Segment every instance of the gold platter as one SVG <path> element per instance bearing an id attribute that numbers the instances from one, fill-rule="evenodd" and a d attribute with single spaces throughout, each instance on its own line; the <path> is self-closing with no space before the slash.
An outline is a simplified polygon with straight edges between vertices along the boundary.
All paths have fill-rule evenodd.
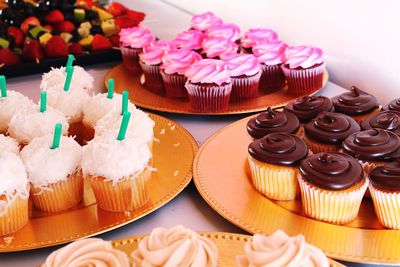
<path id="1" fill-rule="evenodd" d="M 182 114 L 213 115 L 239 114 L 256 112 L 264 110 L 268 107 L 276 108 L 283 106 L 289 102 L 299 97 L 302 97 L 302 95 L 295 96 L 287 94 L 285 89 L 269 94 L 260 96 L 254 99 L 238 103 L 230 103 L 228 108 L 226 111 L 217 113 L 203 113 L 195 112 L 191 109 L 188 101 L 160 96 L 145 89 L 140 83 L 140 77 L 137 75 L 131 75 L 121 64 L 112 68 L 105 76 L 105 85 L 108 86 L 108 78 L 115 78 L 115 91 L 121 93 L 124 89 L 129 91 L 130 100 L 136 105 L 148 109 L 166 112 Z M 328 73 L 325 71 L 323 85 L 324 87 L 328 80 Z M 313 95 L 319 92 L 319 89 L 310 94 Z"/>
<path id="2" fill-rule="evenodd" d="M 247 241 L 251 239 L 251 236 L 237 234 L 217 232 L 199 232 L 203 236 L 209 238 L 214 241 L 218 248 L 219 253 L 218 258 L 218 266 L 229 267 L 237 267 L 235 259 L 237 255 L 245 255 L 244 246 Z M 145 235 L 133 237 L 120 239 L 112 242 L 113 246 L 117 249 L 123 251 L 129 255 L 137 248 L 138 244 L 143 238 Z M 342 267 L 345 266 L 341 264 L 330 259 L 330 267 Z"/>
<path id="3" fill-rule="evenodd" d="M 97 208 L 93 192 L 89 186 L 85 184 L 84 200 L 78 205 L 67 212 L 51 215 L 34 209 L 30 205 L 30 219 L 27 225 L 17 232 L 0 238 L 0 252 L 7 252 L 29 250 L 61 244 L 81 238 L 96 235 L 123 226 L 140 218 L 159 208 L 177 196 L 188 184 L 192 177 L 192 168 L 193 160 L 198 148 L 194 139 L 184 128 L 172 121 L 157 115 L 149 114 L 155 122 L 154 134 L 156 139 L 153 148 L 153 166 L 158 169 L 153 174 L 150 184 L 150 201 L 143 207 L 132 212 L 118 213 L 107 212 Z M 178 153 L 179 157 L 170 157 Z"/>
<path id="4" fill-rule="evenodd" d="M 194 175 L 194 181 L 199 192 L 209 205 L 225 218 L 241 228 L 251 233 L 269 234 L 281 228 L 290 235 L 304 234 L 308 242 L 320 248 L 331 258 L 347 261 L 355 262 L 389 264 L 400 264 L 400 230 L 387 230 L 380 225 L 377 219 L 370 199 L 364 199 L 357 219 L 348 225 L 340 226 L 317 221 L 306 217 L 302 212 L 301 201 L 272 201 L 262 195 L 255 190 L 250 180 L 250 172 L 247 160 L 247 148 L 250 141 L 246 131 L 246 124 L 249 118 L 245 118 L 227 126 L 216 133 L 205 142 L 196 156 L 193 169 Z"/>

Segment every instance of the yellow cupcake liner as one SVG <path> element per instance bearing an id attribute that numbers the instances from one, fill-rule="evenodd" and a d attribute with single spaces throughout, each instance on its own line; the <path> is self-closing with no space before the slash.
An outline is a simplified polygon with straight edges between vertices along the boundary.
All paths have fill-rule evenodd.
<path id="1" fill-rule="evenodd" d="M 369 183 L 368 179 L 365 179 L 358 184 L 349 189 L 337 191 L 325 190 L 315 187 L 307 182 L 300 176 L 299 182 L 301 193 L 303 208 L 304 211 L 307 216 L 314 219 L 335 224 L 345 224 L 350 222 L 357 217 L 361 202 Z"/>
<path id="2" fill-rule="evenodd" d="M 8 207 L 6 211 L 0 217 L 0 236 L 10 234 L 15 232 L 22 228 L 29 220 L 28 209 L 28 198 L 16 197 Z M 4 194 L 1 198 L 5 197 Z M 6 199 L 2 201 L 7 201 Z"/>
<path id="3" fill-rule="evenodd" d="M 332 144 L 328 144 L 320 143 L 317 142 L 312 140 L 305 135 L 304 138 L 303 138 L 307 145 L 310 150 L 315 154 L 323 152 L 336 152 L 340 150 L 340 146 Z"/>
<path id="4" fill-rule="evenodd" d="M 43 188 L 39 187 L 34 187 L 32 184 L 31 191 L 31 196 L 33 203 L 34 207 L 40 210 L 48 212 L 58 212 L 62 211 L 67 210 L 78 204 L 83 198 L 83 180 L 82 173 L 83 172 L 79 171 L 74 174 L 70 175 L 66 180 L 51 184 Z"/>
<path id="5" fill-rule="evenodd" d="M 262 194 L 271 199 L 278 200 L 293 200 L 300 194 L 298 183 L 299 170 L 295 167 L 279 166 L 261 162 L 250 156 L 249 155 L 248 159 L 252 175 L 252 182 L 255 188 Z"/>
<path id="6" fill-rule="evenodd" d="M 393 229 L 400 229 L 400 192 L 387 192 L 380 190 L 376 188 L 371 184 L 369 187 L 375 210 L 375 212 L 381 224 L 388 228 Z"/>
<path id="7" fill-rule="evenodd" d="M 145 168 L 140 174 L 134 177 L 130 177 L 113 185 L 112 181 L 106 181 L 104 177 L 93 176 L 89 175 L 87 178 L 93 190 L 98 205 L 101 209 L 113 212 L 123 212 L 138 209 L 147 203 L 149 199 L 148 192 L 148 186 L 151 176 L 151 170 Z"/>

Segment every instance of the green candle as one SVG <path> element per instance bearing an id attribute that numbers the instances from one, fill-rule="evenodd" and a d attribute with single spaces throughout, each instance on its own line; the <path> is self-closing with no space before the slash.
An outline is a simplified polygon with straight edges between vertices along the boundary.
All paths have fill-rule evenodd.
<path id="1" fill-rule="evenodd" d="M 67 74 L 64 86 L 64 91 L 69 91 L 71 81 L 74 69 L 73 66 L 70 66 L 66 67 L 66 70 Z"/>
<path id="2" fill-rule="evenodd" d="M 44 113 L 47 109 L 47 92 L 45 91 L 41 91 L 40 100 L 40 112 Z"/>
<path id="3" fill-rule="evenodd" d="M 74 55 L 70 54 L 68 56 L 67 65 L 66 63 L 66 68 L 70 67 L 71 65 L 72 67 L 73 62 L 75 59 Z"/>
<path id="4" fill-rule="evenodd" d="M 121 115 L 123 115 L 127 110 L 128 112 L 128 108 L 129 96 L 128 91 L 123 91 L 122 94 L 122 106 Z"/>
<path id="5" fill-rule="evenodd" d="M 6 80 L 4 75 L 1 75 L 0 78 L 0 83 L 1 93 L 1 97 L 6 97 L 7 95 L 6 84 Z"/>
<path id="6" fill-rule="evenodd" d="M 121 141 L 125 139 L 126 133 L 128 126 L 131 115 L 132 114 L 128 111 L 127 111 L 125 112 L 124 112 L 120 127 L 120 129 L 118 135 L 117 140 Z"/>
<path id="7" fill-rule="evenodd" d="M 114 79 L 110 78 L 108 81 L 108 91 L 107 98 L 111 99 L 113 98 L 114 90 Z"/>
<path id="8" fill-rule="evenodd" d="M 62 131 L 62 125 L 59 123 L 58 122 L 55 126 L 54 134 L 53 138 L 53 142 L 51 148 L 52 149 L 54 149 L 59 148 L 61 135 Z"/>

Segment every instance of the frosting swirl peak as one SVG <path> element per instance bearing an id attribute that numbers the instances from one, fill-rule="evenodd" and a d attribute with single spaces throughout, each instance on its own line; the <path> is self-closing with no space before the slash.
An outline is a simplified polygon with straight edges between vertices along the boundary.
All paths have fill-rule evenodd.
<path id="1" fill-rule="evenodd" d="M 336 112 L 338 112 L 352 116 L 353 115 L 365 114 L 370 112 L 378 107 L 378 101 L 374 96 L 363 91 L 354 86 L 352 86 L 350 91 L 342 94 L 331 99 L 333 103 Z"/>
<path id="2" fill-rule="evenodd" d="M 374 128 L 379 128 L 394 132 L 395 133 L 399 135 L 400 135 L 400 112 L 391 110 L 386 110 L 388 111 L 383 111 L 376 114 L 362 121 L 361 126 L 363 130 L 366 130 Z"/>
<path id="3" fill-rule="evenodd" d="M 382 167 L 378 167 L 373 170 L 370 175 L 370 180 L 373 186 L 378 188 L 381 189 L 391 191 L 396 191 L 400 190 L 400 160 L 398 159 L 397 159 L 393 161 L 388 163 L 387 163 Z"/>
<path id="4" fill-rule="evenodd" d="M 126 28 L 121 29 L 119 33 L 121 45 L 125 47 L 138 48 L 142 48 L 147 45 L 149 45 L 153 42 L 155 41 L 155 37 L 153 33 L 148 29 L 144 27 L 140 26 L 136 27 Z"/>
<path id="5" fill-rule="evenodd" d="M 224 22 L 219 17 L 215 16 L 215 14 L 211 12 L 207 12 L 205 13 L 192 16 L 191 23 L 192 28 L 197 30 L 204 31 L 208 28 L 212 26 L 220 25 Z"/>
<path id="6" fill-rule="evenodd" d="M 253 46 L 252 50 L 254 55 L 257 57 L 260 62 L 266 65 L 275 65 L 284 63 L 286 61 L 285 52 L 284 54 L 286 47 L 287 49 L 287 44 L 279 40 L 267 40 L 269 41 L 264 41 L 257 44 Z"/>
<path id="7" fill-rule="evenodd" d="M 163 69 L 165 73 L 169 74 L 173 74 L 175 73 L 183 75 L 193 63 L 201 60 L 202 58 L 199 54 L 193 51 L 185 49 L 180 49 L 178 50 L 170 51 L 169 53 L 165 54 L 162 58 L 162 62 L 161 69 Z"/>
<path id="8" fill-rule="evenodd" d="M 194 63 L 193 63 L 185 73 L 185 75 L 191 83 L 215 83 L 221 85 L 224 83 L 230 83 L 230 73 L 225 62 L 221 60 L 213 59 L 203 59 Z"/>
<path id="9" fill-rule="evenodd" d="M 177 47 L 182 49 L 197 50 L 202 48 L 202 42 L 205 36 L 206 35 L 202 32 L 197 30 L 190 30 L 179 33 L 176 37 L 175 40 Z"/>
<path id="10" fill-rule="evenodd" d="M 308 122 L 319 114 L 324 111 L 333 111 L 333 105 L 331 101 L 328 97 L 322 96 L 304 96 L 306 97 L 299 98 L 294 101 L 287 104 L 284 108 L 285 111 L 290 112 L 297 116 L 301 122 Z"/>
<path id="11" fill-rule="evenodd" d="M 239 54 L 235 53 L 237 54 L 229 54 L 224 56 L 223 59 L 226 63 L 229 70 L 230 70 L 232 78 L 233 77 L 237 77 L 242 75 L 251 76 L 255 75 L 256 74 L 260 71 L 260 65 L 257 59 L 257 58 L 250 54 Z"/>
<path id="12" fill-rule="evenodd" d="M 324 62 L 322 49 L 316 47 L 306 46 L 296 46 L 294 47 L 288 47 L 285 52 L 286 56 L 286 60 L 285 64 L 291 69 L 302 68 L 309 68 L 318 65 L 323 64 Z"/>
<path id="13" fill-rule="evenodd" d="M 400 98 L 396 99 L 395 99 L 390 102 L 384 109 L 387 110 L 400 111 Z"/>
<path id="14" fill-rule="evenodd" d="M 262 42 L 264 42 L 270 40 L 277 40 L 278 38 L 278 34 L 274 31 L 270 29 L 262 28 L 254 28 L 247 31 L 246 31 L 243 39 L 242 40 L 241 45 L 245 48 L 251 48 L 256 44 Z"/>
<path id="15" fill-rule="evenodd" d="M 238 45 L 236 43 L 224 38 L 218 37 L 214 37 L 212 38 L 207 38 L 203 40 L 202 45 L 202 53 L 206 55 L 208 59 L 209 58 L 217 58 L 217 57 L 221 58 L 226 54 L 233 53 L 237 53 L 238 49 Z"/>

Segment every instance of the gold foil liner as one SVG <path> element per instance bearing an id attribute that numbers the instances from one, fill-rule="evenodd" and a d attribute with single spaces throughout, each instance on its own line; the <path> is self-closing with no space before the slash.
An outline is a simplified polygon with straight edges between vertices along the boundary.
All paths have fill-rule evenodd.
<path id="1" fill-rule="evenodd" d="M 309 149 L 315 154 L 323 152 L 336 152 L 340 150 L 340 146 L 332 144 L 328 144 L 316 142 L 317 141 L 312 140 L 305 135 L 304 135 L 303 139 L 306 143 Z"/>
<path id="2" fill-rule="evenodd" d="M 294 200 L 298 196 L 300 192 L 298 182 L 299 170 L 295 167 L 281 166 L 260 162 L 249 155 L 248 159 L 252 175 L 252 182 L 255 188 L 262 194 L 271 199 L 278 200 Z"/>
<path id="3" fill-rule="evenodd" d="M 148 190 L 148 186 L 151 176 L 151 171 L 146 168 L 140 174 L 134 177 L 130 177 L 117 183 L 114 186 L 112 181 L 106 181 L 104 177 L 88 175 L 87 178 L 94 192 L 98 207 L 104 210 L 115 212 L 123 212 L 137 209 L 146 204 L 149 199 Z"/>
<path id="4" fill-rule="evenodd" d="M 356 185 L 348 189 L 335 191 L 320 189 L 308 183 L 300 175 L 299 182 L 301 191 L 303 210 L 308 217 L 321 221 L 323 221 L 335 224 L 345 224 L 350 222 L 357 217 L 361 202 L 369 183 L 368 179 L 364 179 Z"/>
<path id="5" fill-rule="evenodd" d="M 369 187 L 375 210 L 375 212 L 381 224 L 388 228 L 393 229 L 400 229 L 400 192 L 387 192 L 374 188 L 372 184 L 370 184 Z"/>
<path id="6" fill-rule="evenodd" d="M 8 206 L 7 210 L 4 214 L 0 216 L 0 236 L 10 234 L 15 232 L 22 228 L 29 220 L 28 209 L 28 198 L 24 199 L 20 197 L 17 197 L 10 206 Z M 0 199 L 5 200 L 5 196 L 3 194 Z"/>
<path id="7" fill-rule="evenodd" d="M 34 205 L 37 209 L 48 212 L 58 212 L 62 211 L 67 210 L 78 204 L 83 198 L 83 180 L 82 173 L 83 172 L 79 171 L 74 174 L 70 175 L 65 181 L 60 181 L 56 183 L 50 184 L 45 188 L 34 187 L 32 184 L 30 195 Z"/>

